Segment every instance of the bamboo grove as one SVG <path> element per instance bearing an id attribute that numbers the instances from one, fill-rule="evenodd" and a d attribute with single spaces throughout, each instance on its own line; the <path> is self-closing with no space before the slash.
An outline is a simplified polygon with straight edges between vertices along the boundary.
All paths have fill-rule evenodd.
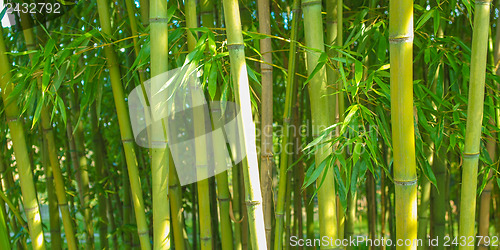
<path id="1" fill-rule="evenodd" d="M 0 10 L 3 25 L 0 34 L 0 249 L 235 249 L 500 249 L 500 174 L 499 170 L 500 94 L 500 1 L 480 0 L 355 0 L 351 1 L 335 0 L 221 0 L 126 0 L 50 1 L 52 5 L 62 4 L 61 15 L 30 14 L 22 8 L 40 1 L 1 1 Z M 136 119 L 130 108 L 132 92 L 141 88 L 149 119 L 165 112 L 147 88 L 153 84 L 168 87 L 168 74 L 194 68 L 201 87 L 188 90 L 178 105 L 192 110 L 153 122 L 144 132 L 149 139 L 149 148 L 140 142 L 134 126 Z M 174 139 L 192 131 L 195 151 L 183 156 L 195 176 L 209 176 L 187 183 Z M 228 129 L 229 116 L 241 119 L 237 129 Z M 222 131 L 224 141 L 210 140 L 210 131 Z M 186 118 L 180 132 L 173 128 L 173 120 Z M 208 113 L 194 106 L 195 101 L 207 104 Z M 216 160 L 228 155 L 234 158 L 222 164 Z M 159 101 L 166 103 L 177 98 L 174 94 Z M 16 23 L 5 25 L 7 16 Z"/>

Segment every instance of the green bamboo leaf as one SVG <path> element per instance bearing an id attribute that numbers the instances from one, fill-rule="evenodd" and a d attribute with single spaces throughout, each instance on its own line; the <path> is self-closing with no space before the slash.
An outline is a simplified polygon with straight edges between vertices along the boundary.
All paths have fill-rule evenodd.
<path id="1" fill-rule="evenodd" d="M 355 82 L 357 86 L 360 82 L 363 76 L 363 66 L 361 62 L 356 60 L 355 63 Z"/>
<path id="2" fill-rule="evenodd" d="M 344 119 L 341 130 L 339 134 L 342 135 L 346 132 L 345 131 L 349 125 L 354 115 L 355 115 L 359 108 L 357 104 L 355 104 L 349 108 L 349 112 L 345 118 Z"/>
<path id="3" fill-rule="evenodd" d="M 213 66 L 212 67 L 208 66 L 210 67 L 210 72 L 208 80 L 208 91 L 211 99 L 214 100 L 215 95 L 217 90 L 217 79 L 218 75 L 217 72 L 217 68 Z"/>
<path id="4" fill-rule="evenodd" d="M 436 10 L 435 12 L 434 10 L 434 15 L 433 19 L 434 23 L 434 35 L 436 35 L 440 25 L 440 11 Z"/>
<path id="5" fill-rule="evenodd" d="M 417 30 L 423 26 L 432 16 L 435 10 L 436 9 L 431 9 L 431 10 L 426 12 L 423 16 L 421 16 L 417 22 L 416 29 L 414 30 Z"/>
<path id="6" fill-rule="evenodd" d="M 315 168 L 313 168 L 314 170 L 309 178 L 308 178 L 304 180 L 305 184 L 302 187 L 302 189 L 304 189 L 310 185 L 315 181 L 317 180 L 317 179 L 321 174 L 327 165 L 328 158 L 324 159 L 319 166 Z"/>
<path id="7" fill-rule="evenodd" d="M 67 71 L 68 70 L 70 65 L 70 61 L 65 61 L 65 62 L 60 69 L 59 71 L 58 69 L 58 75 L 55 81 L 54 82 L 54 87 L 53 91 L 54 93 L 57 92 L 57 91 L 61 85 L 66 75 Z"/>
<path id="8" fill-rule="evenodd" d="M 49 84 L 51 75 L 52 74 L 51 69 L 51 62 L 50 58 L 46 58 L 45 61 L 44 69 L 42 77 L 42 87 L 41 92 L 42 90 L 42 95 L 45 93 Z"/>
<path id="9" fill-rule="evenodd" d="M 57 103 L 59 110 L 61 113 L 62 119 L 66 127 L 67 118 L 66 109 L 66 108 L 63 101 L 61 97 L 57 95 L 56 97 L 57 101 Z"/>
<path id="10" fill-rule="evenodd" d="M 37 103 L 36 109 L 34 115 L 31 129 L 33 129 L 37 121 L 39 120 L 44 103 L 44 99 L 43 94 Z"/>
<path id="11" fill-rule="evenodd" d="M 309 82 L 309 81 L 313 79 L 316 74 L 323 68 L 325 64 L 328 60 L 328 56 L 326 52 L 322 52 L 314 69 L 309 75 L 307 79 L 304 83 L 303 86 L 306 86 Z"/>
<path id="12" fill-rule="evenodd" d="M 335 177 L 335 182 L 337 187 L 337 191 L 340 199 L 341 205 L 342 203 L 342 208 L 347 208 L 347 191 L 341 176 L 341 174 L 338 167 L 333 166 Z"/>

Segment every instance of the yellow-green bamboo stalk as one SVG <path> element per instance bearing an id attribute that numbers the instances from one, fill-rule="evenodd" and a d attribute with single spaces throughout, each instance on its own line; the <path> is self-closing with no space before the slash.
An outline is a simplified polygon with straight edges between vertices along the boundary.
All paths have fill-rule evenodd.
<path id="1" fill-rule="evenodd" d="M 475 2 L 475 7 L 472 44 L 470 77 L 466 131 L 463 155 L 461 196 L 460 209 L 460 218 L 459 237 L 475 238 L 475 221 L 477 180 L 478 164 L 480 149 L 481 130 L 482 124 L 484 97 L 484 90 L 486 67 L 490 10 L 490 6 L 491 0 L 480 0 Z M 459 250 L 474 249 L 474 244 L 471 246 L 466 246 L 460 245 Z"/>
<path id="2" fill-rule="evenodd" d="M 187 249 L 187 244 L 185 241 L 183 233 L 184 225 L 184 219 L 182 201 L 182 192 L 181 188 L 177 174 L 176 167 L 175 169 L 173 159 L 170 154 L 169 157 L 170 165 L 172 166 L 169 170 L 169 194 L 170 204 L 172 219 L 172 226 L 174 238 L 174 244 L 176 249 Z"/>
<path id="3" fill-rule="evenodd" d="M 78 99 L 78 88 L 74 88 L 73 98 L 71 98 L 71 102 L 73 123 L 76 126 L 72 135 L 74 139 L 75 147 L 77 157 L 77 164 L 75 164 L 75 175 L 76 173 L 78 183 L 81 207 L 84 219 L 85 232 L 86 236 L 86 241 L 85 248 L 89 250 L 95 248 L 94 243 L 94 235 L 92 219 L 92 213 L 90 205 L 90 199 L 88 167 L 88 163 L 85 152 L 83 125 L 83 122 L 77 122 L 80 115 L 80 106 L 77 101 Z M 73 130 L 69 131 L 73 132 Z"/>
<path id="4" fill-rule="evenodd" d="M 144 209 L 144 205 L 141 185 L 137 162 L 133 136 L 130 119 L 125 101 L 125 97 L 122 84 L 120 71 L 116 54 L 112 46 L 105 46 L 104 50 L 107 61 L 107 66 L 109 70 L 113 95 L 117 112 L 118 120 L 122 142 L 125 154 L 129 177 L 130 186 L 132 193 L 137 225 L 138 234 L 140 238 L 141 247 L 143 250 L 150 249 L 149 232 Z M 111 36 L 113 33 L 111 29 L 108 0 L 97 0 L 100 23 L 104 34 Z"/>
<path id="5" fill-rule="evenodd" d="M 285 212 L 285 198 L 287 191 L 287 179 L 289 163 L 289 152 L 291 152 L 292 146 L 290 142 L 291 130 L 291 123 L 292 107 L 295 98 L 293 91 L 295 88 L 295 79 L 297 51 L 298 24 L 300 17 L 299 12 L 300 0 L 294 0 L 293 5 L 293 17 L 291 30 L 289 58 L 286 90 L 285 97 L 285 104 L 283 116 L 283 123 L 284 127 L 282 140 L 281 143 L 282 147 L 280 155 L 280 163 L 277 202 L 275 210 L 275 217 L 276 222 L 275 226 L 274 247 L 275 250 L 281 250 L 283 247 L 283 236 L 284 228 L 283 228 Z"/>
<path id="6" fill-rule="evenodd" d="M 151 163 L 152 175 L 153 215 L 153 235 L 154 249 L 170 249 L 170 210 L 169 201 L 167 200 L 168 190 L 169 156 L 166 146 L 163 148 L 152 148 L 152 159 Z M 152 81 L 156 81 L 154 77 L 167 72 L 168 68 L 168 34 L 167 11 L 167 1 L 154 0 L 150 2 L 150 36 L 151 58 L 151 73 Z M 153 133 L 163 133 L 165 136 L 165 124 L 162 120 L 161 124 L 155 122 L 152 129 Z M 151 142 L 154 144 L 157 142 Z"/>
<path id="7" fill-rule="evenodd" d="M 448 201 L 446 194 L 447 190 L 447 183 L 446 179 L 447 169 L 445 160 L 446 158 L 446 146 L 442 144 L 441 146 L 435 154 L 432 165 L 436 180 L 437 187 L 432 187 L 433 206 L 432 207 L 432 218 L 431 222 L 434 229 L 431 237 L 433 238 L 444 239 L 446 232 L 446 209 Z M 437 86 L 437 81 L 440 74 L 443 74 L 443 68 L 441 63 L 436 71 L 433 88 Z M 444 36 L 443 31 L 444 22 L 441 22 L 437 36 L 441 38 Z M 437 250 L 445 249 L 444 242 L 443 241 L 439 241 L 437 246 L 432 247 Z M 446 96 L 446 91 L 442 94 Z M 445 118 L 445 128 L 447 123 Z M 444 89 L 447 89 L 445 85 Z"/>
<path id="8" fill-rule="evenodd" d="M 46 141 L 42 139 L 42 165 L 46 167 L 44 167 L 44 172 L 46 176 L 46 185 L 48 201 L 49 205 L 50 237 L 50 244 L 52 249 L 62 249 L 61 233 L 60 226 L 60 220 L 59 209 L 57 203 L 57 198 L 55 192 L 53 181 L 53 176 L 51 168 L 46 166 L 50 166 L 49 162 L 48 147 Z M 43 133 L 40 125 L 40 132 Z"/>
<path id="9" fill-rule="evenodd" d="M 2 200 L 0 203 L 1 208 L 0 215 L 0 247 L 3 249 L 11 249 L 11 245 L 9 237 L 9 230 L 6 222 L 8 218 L 7 213 L 5 209 L 5 201 Z M 4 163 L 3 152 L 1 152 L 1 150 L 4 150 L 4 147 L 0 147 L 0 177 L 3 180 L 5 180 L 6 174 L 5 176 L 6 167 Z M 0 181 L 0 192 L 4 193 L 2 185 Z"/>
<path id="10" fill-rule="evenodd" d="M 98 183 L 101 183 L 106 176 L 104 149 L 104 143 L 102 139 L 102 135 L 99 126 L 99 122 L 97 116 L 97 112 L 95 103 L 90 106 L 90 117 L 94 155 L 95 178 Z M 108 238 L 108 233 L 107 228 L 108 224 L 106 196 L 105 191 L 103 187 L 98 187 L 97 196 L 98 203 L 99 209 L 99 222 L 98 220 L 99 235 L 100 249 L 109 249 Z"/>
<path id="11" fill-rule="evenodd" d="M 413 1 L 409 0 L 400 0 L 402 1 L 391 0 L 389 12 L 389 27 L 390 59 L 391 67 L 390 71 L 391 103 L 392 140 L 394 152 L 394 172 L 395 194 L 396 236 L 397 240 L 415 240 L 417 236 L 417 182 L 414 134 L 413 103 L 413 63 L 412 59 L 413 45 Z M 410 246 L 401 246 L 397 249 L 416 249 L 416 245 Z"/>
<path id="12" fill-rule="evenodd" d="M 258 163 L 255 142 L 255 125 L 253 122 L 251 111 L 250 93 L 245 56 L 241 22 L 238 4 L 237 0 L 224 0 L 223 5 L 227 37 L 227 43 L 231 65 L 231 73 L 233 81 L 235 99 L 240 108 L 242 118 L 241 123 L 243 133 L 241 138 L 245 144 L 246 157 L 242 162 L 242 171 L 245 189 L 245 202 L 247 207 L 247 211 L 249 228 L 249 240 L 253 250 L 262 250 L 267 249 L 266 243 L 264 222 L 262 206 L 262 196 L 260 186 Z"/>
<path id="13" fill-rule="evenodd" d="M 233 234 L 230 216 L 230 205 L 229 203 L 231 198 L 229 190 L 228 177 L 228 171 L 222 171 L 215 176 L 217 187 L 217 196 L 219 203 L 219 213 L 221 229 L 221 246 L 223 250 L 233 250 Z M 206 0 L 201 2 L 201 19 L 203 27 L 214 28 L 214 2 L 211 0 Z M 186 8 L 187 26 L 192 28 L 196 26 L 196 8 L 191 6 L 195 6 L 196 1 L 192 0 L 188 0 L 186 3 Z M 212 107 L 212 123 L 214 129 L 223 128 L 223 117 L 221 113 L 220 107 Z M 213 147 L 215 159 L 225 159 L 224 147 L 220 147 L 220 142 L 213 140 Z M 190 51 L 194 49 L 195 45 L 196 39 L 190 31 L 188 34 L 188 46 Z M 214 99 L 215 101 L 219 101 L 221 93 L 220 86 L 218 83 L 219 88 Z M 216 167 L 222 167 L 222 164 L 217 164 Z"/>
<path id="14" fill-rule="evenodd" d="M 315 137 L 324 129 L 333 124 L 333 108 L 330 101 L 326 71 L 325 67 L 322 67 L 310 81 L 308 84 L 310 98 L 313 133 Z M 321 181 L 316 182 L 319 188 L 318 193 L 318 207 L 320 230 L 320 237 L 328 237 L 334 241 L 337 239 L 338 235 L 336 205 L 336 197 L 333 170 L 325 168 L 323 174 L 316 180 L 324 180 L 320 187 Z M 306 0 L 302 2 L 302 9 L 304 13 L 305 38 L 306 46 L 321 51 L 325 51 L 324 47 L 323 26 L 321 14 L 321 3 L 314 0 Z M 315 163 L 317 168 L 329 155 L 333 151 L 328 144 L 317 148 L 315 155 Z M 307 62 L 308 72 L 310 75 L 317 65 L 320 53 L 311 51 L 307 51 Z M 321 249 L 332 247 L 330 246 L 325 246 Z"/>
<path id="15" fill-rule="evenodd" d="M 262 61 L 260 65 L 262 78 L 261 81 L 262 86 L 261 107 L 261 149 L 260 153 L 261 173 L 261 187 L 263 195 L 263 206 L 267 245 L 271 248 L 272 216 L 272 167 L 274 166 L 273 155 L 273 83 L 272 50 L 271 38 L 265 38 L 260 40 L 260 52 L 262 56 Z M 270 0 L 259 0 L 257 3 L 258 7 L 259 23 L 259 33 L 266 35 L 271 35 L 270 18 Z"/>
<path id="16" fill-rule="evenodd" d="M 200 230 L 200 245 L 202 250 L 213 248 L 213 243 L 212 226 L 210 204 L 209 181 L 208 179 L 198 180 L 197 187 Z M 207 176 L 208 167 L 207 151 L 206 151 L 208 144 L 204 137 L 199 137 L 196 141 L 195 149 L 196 167 L 197 176 Z M 194 1 L 186 1 L 186 22 L 187 28 L 197 28 L 196 2 Z M 205 126 L 206 118 L 203 109 L 194 109 L 193 113 L 195 134 L 205 134 Z M 196 42 L 196 38 L 189 29 L 188 32 L 188 48 L 190 52 L 195 48 Z M 197 97 L 193 94 L 193 98 Z"/>
<path id="17" fill-rule="evenodd" d="M 69 250 L 70 249 L 77 249 L 77 243 L 70 214 L 65 190 L 63 177 L 59 162 L 55 140 L 54 132 L 50 121 L 50 117 L 48 111 L 48 107 L 46 104 L 42 104 L 43 106 L 41 110 L 40 118 L 44 139 L 47 144 L 50 165 L 54 176 L 54 181 L 59 208 L 60 209 Z M 27 48 L 31 50 L 35 49 L 33 28 L 25 28 L 23 33 L 26 41 Z M 37 79 L 39 88 L 41 88 L 41 78 Z M 24 26 L 28 20 L 25 18 L 23 24 Z"/>
<path id="18" fill-rule="evenodd" d="M 15 102 L 8 98 L 14 88 L 14 84 L 9 82 L 11 78 L 10 68 L 10 64 L 7 57 L 5 44 L 3 38 L 3 32 L 0 28 L 0 66 L 0 87 L 2 90 L 2 95 L 4 106 L 4 111 L 11 136 L 18 169 L 24 208 L 28 223 L 30 236 L 32 240 L 32 245 L 35 250 L 41 249 L 45 249 L 45 243 L 43 234 L 40 214 L 33 178 L 29 156 L 27 149 L 25 134 L 19 110 Z"/>

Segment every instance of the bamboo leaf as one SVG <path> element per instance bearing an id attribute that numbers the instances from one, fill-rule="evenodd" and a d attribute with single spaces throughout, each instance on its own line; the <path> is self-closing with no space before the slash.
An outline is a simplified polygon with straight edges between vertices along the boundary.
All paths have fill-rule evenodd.
<path id="1" fill-rule="evenodd" d="M 435 10 L 436 9 L 431 9 L 431 10 L 426 12 L 423 16 L 421 16 L 417 22 L 417 24 L 415 30 L 417 30 L 423 26 L 432 16 Z"/>

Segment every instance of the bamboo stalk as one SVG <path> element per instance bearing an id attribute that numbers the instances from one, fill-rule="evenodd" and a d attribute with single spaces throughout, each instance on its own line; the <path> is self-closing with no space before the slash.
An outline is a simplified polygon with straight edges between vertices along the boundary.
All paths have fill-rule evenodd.
<path id="1" fill-rule="evenodd" d="M 152 160 L 151 163 L 152 172 L 153 214 L 153 235 L 154 249 L 170 249 L 170 208 L 169 201 L 164 199 L 168 196 L 168 176 L 170 165 L 168 151 L 166 147 L 151 149 Z M 167 72 L 168 68 L 168 34 L 167 11 L 167 2 L 155 0 L 150 2 L 150 10 L 151 50 L 152 54 L 151 59 L 151 73 L 152 81 L 156 81 L 155 77 Z M 161 124 L 155 122 L 152 127 L 152 133 L 162 133 L 166 135 L 165 121 L 162 120 Z"/>
<path id="2" fill-rule="evenodd" d="M 45 249 L 45 244 L 41 221 L 40 213 L 33 180 L 33 175 L 27 149 L 25 134 L 19 110 L 15 103 L 8 99 L 14 88 L 14 84 L 10 83 L 11 76 L 8 58 L 5 53 L 6 49 L 3 37 L 2 29 L 0 29 L 0 66 L 0 87 L 2 90 L 2 95 L 4 106 L 4 111 L 11 136 L 18 169 L 24 208 L 28 223 L 30 236 L 32 240 L 32 245 L 35 250 L 41 249 Z"/>
<path id="3" fill-rule="evenodd" d="M 231 222 L 230 215 L 230 200 L 231 198 L 229 190 L 228 179 L 228 175 L 227 171 L 223 171 L 216 175 L 217 187 L 218 193 L 219 209 L 221 229 L 221 246 L 223 250 L 233 250 L 233 235 Z M 223 118 L 220 107 L 212 107 L 212 122 L 214 130 L 218 129 L 223 127 Z M 224 147 L 220 147 L 215 140 L 213 140 L 214 146 L 213 144 L 215 159 L 224 159 L 225 157 Z"/>
<path id="4" fill-rule="evenodd" d="M 213 249 L 214 238 L 212 232 L 212 222 L 209 179 L 198 180 L 197 186 L 200 230 L 200 241 L 201 249 Z M 207 176 L 208 171 L 207 144 L 205 137 L 200 137 L 196 139 L 195 152 L 197 176 Z M 205 116 L 204 109 L 193 109 L 194 128 L 195 134 L 201 135 L 205 133 L 205 123 L 207 118 Z M 197 28 L 196 1 L 188 1 L 186 5 L 186 22 L 187 28 Z M 196 47 L 196 38 L 188 29 L 188 46 L 190 52 Z M 210 18 L 203 19 L 204 23 L 207 22 L 209 28 L 210 26 Z M 196 98 L 193 92 L 192 98 Z"/>
<path id="5" fill-rule="evenodd" d="M 413 41 L 413 2 L 409 0 L 398 1 L 390 0 L 389 27 L 390 57 L 391 67 L 390 71 L 391 97 L 391 112 L 393 153 L 395 193 L 396 235 L 396 240 L 417 240 L 417 183 L 415 149 L 414 134 L 413 103 L 413 72 L 412 67 L 413 63 L 412 59 Z M 397 249 L 416 249 L 416 244 L 411 246 L 401 246 Z"/>
<path id="6" fill-rule="evenodd" d="M 279 177 L 277 203 L 275 210 L 276 223 L 275 227 L 274 250 L 282 249 L 283 245 L 283 227 L 285 212 L 285 198 L 287 191 L 287 183 L 288 175 L 287 170 L 288 166 L 289 154 L 292 150 L 291 139 L 291 125 L 292 107 L 295 97 L 293 92 L 295 83 L 296 62 L 297 48 L 298 27 L 300 8 L 300 0 L 294 0 L 292 9 L 293 13 L 293 17 L 290 40 L 291 40 L 290 47 L 287 78 L 285 98 L 285 105 L 283 115 L 283 123 L 284 127 L 282 140 L 281 143 L 282 147 L 280 157 Z"/>
<path id="7" fill-rule="evenodd" d="M 431 238 L 444 239 L 446 232 L 446 203 L 448 200 L 446 196 L 447 185 L 446 178 L 447 168 L 445 160 L 446 152 L 447 150 L 444 142 L 435 154 L 432 164 L 434 173 L 436 177 L 437 191 L 436 187 L 432 187 L 431 193 L 433 198 L 431 209 L 432 213 L 431 222 Z M 436 71 L 434 78 L 434 93 L 436 85 L 437 87 L 439 74 L 443 73 L 442 62 Z M 440 26 L 438 29 L 438 37 L 444 37 L 443 30 L 444 22 L 441 22 Z M 432 246 L 436 249 L 444 249 L 444 241 L 439 240 L 437 246 Z M 445 95 L 448 89 L 445 82 L 444 91 L 443 95 Z M 447 121 L 444 117 L 445 126 L 446 128 Z"/>
<path id="8" fill-rule="evenodd" d="M 183 231 L 184 225 L 184 218 L 182 204 L 182 192 L 177 173 L 175 166 L 169 169 L 169 195 L 172 219 L 172 224 L 174 239 L 174 244 L 176 249 L 187 249 L 186 243 L 184 239 Z M 169 163 L 172 167 L 174 163 L 171 156 L 169 157 L 170 163 Z"/>
<path id="9" fill-rule="evenodd" d="M 333 116 L 332 98 L 329 94 L 326 70 L 324 65 L 308 83 L 311 107 L 311 112 L 313 131 L 313 136 L 317 137 L 322 130 L 333 124 Z M 320 237 L 329 237 L 334 243 L 338 236 L 336 205 L 336 197 L 333 170 L 325 168 L 325 171 L 319 176 L 317 180 L 324 180 L 322 185 L 320 186 L 321 181 L 317 181 L 318 193 L 318 210 L 320 223 Z M 304 30 L 306 46 L 324 52 L 323 25 L 321 15 L 321 3 L 313 0 L 306 0 L 302 2 L 302 7 L 304 14 L 304 24 L 307 28 Z M 326 159 L 332 151 L 331 145 L 323 145 L 316 148 L 315 159 L 315 164 L 317 168 Z M 308 73 L 311 74 L 317 65 L 320 53 L 311 51 L 307 51 L 307 59 Z"/>
<path id="10" fill-rule="evenodd" d="M 376 213 L 376 195 L 375 190 L 376 188 L 375 183 L 375 179 L 372 172 L 368 171 L 366 174 L 366 181 L 365 185 L 366 189 L 367 204 L 368 216 L 368 223 L 369 235 L 370 239 L 376 239 L 377 216 Z M 375 249 L 375 245 L 371 245 L 370 244 L 369 249 Z"/>
<path id="11" fill-rule="evenodd" d="M 44 106 L 42 106 L 40 117 L 41 125 L 45 143 L 46 141 L 49 158 L 49 163 L 53 172 L 56 194 L 59 204 L 59 208 L 61 212 L 67 243 L 69 249 L 78 249 L 77 242 L 74 231 L 65 191 L 63 175 L 61 170 L 57 153 L 57 147 L 55 141 L 55 137 L 48 111 L 48 105 L 44 104 L 40 104 Z M 23 32 L 27 48 L 31 50 L 36 49 L 33 30 L 32 28 L 25 28 Z M 24 15 L 23 27 L 27 27 L 28 17 Z M 38 86 L 41 90 L 42 85 L 41 78 L 37 79 Z"/>
<path id="12" fill-rule="evenodd" d="M 104 148 L 103 150 L 104 143 L 100 129 L 95 103 L 90 107 L 90 119 L 92 135 L 92 139 L 94 148 L 94 164 L 96 176 L 95 180 L 99 183 L 102 183 L 102 181 L 106 176 L 106 171 L 104 162 Z M 99 249 L 109 249 L 108 238 L 108 222 L 106 196 L 104 188 L 107 185 L 103 185 L 98 187 L 97 195 L 98 205 L 99 218 L 98 222 L 99 234 Z"/>
<path id="13" fill-rule="evenodd" d="M 94 235 L 92 219 L 92 212 L 90 206 L 91 196 L 90 198 L 89 185 L 88 164 L 85 152 L 83 126 L 83 122 L 77 122 L 80 115 L 80 105 L 77 103 L 78 99 L 78 89 L 75 85 L 74 89 L 75 91 L 72 99 L 71 97 L 73 122 L 75 125 L 73 137 L 75 145 L 75 152 L 78 156 L 77 161 L 78 164 L 75 165 L 75 170 L 79 187 L 79 193 L 81 200 L 80 200 L 82 212 L 84 218 L 84 222 L 86 238 L 85 248 L 89 250 L 94 249 Z M 69 131 L 73 133 L 73 130 Z"/>
<path id="14" fill-rule="evenodd" d="M 109 70 L 113 95 L 116 107 L 122 142 L 125 154 L 128 170 L 130 185 L 132 191 L 134 208 L 136 214 L 137 228 L 140 239 L 142 249 L 145 250 L 151 248 L 149 240 L 149 232 L 146 220 L 142 191 L 137 164 L 137 161 L 132 132 L 129 114 L 126 106 L 125 99 L 117 57 L 112 46 L 105 46 L 104 49 L 105 55 L 107 59 L 107 66 Z M 100 23 L 104 34 L 111 36 L 112 32 L 109 14 L 109 6 L 106 0 L 97 0 Z M 156 176 L 154 172 L 152 176 Z"/>
<path id="15" fill-rule="evenodd" d="M 1 208 L 0 215 L 0 247 L 3 249 L 10 249 L 11 247 L 11 243 L 9 237 L 10 233 L 7 225 L 7 221 L 8 217 L 7 212 L 5 208 L 6 203 L 2 200 L 0 203 Z M 4 158 L 3 153 L 4 147 L 0 145 L 0 175 L 1 179 L 5 181 L 6 177 L 6 167 L 4 163 Z M 1 181 L 0 184 L 0 192 L 4 192 L 3 187 Z"/>
<path id="16" fill-rule="evenodd" d="M 266 242 L 264 221 L 262 207 L 262 196 L 260 188 L 259 172 L 255 142 L 255 125 L 252 118 L 251 110 L 250 93 L 248 81 L 247 68 L 245 60 L 244 46 L 240 16 L 238 4 L 237 0 L 224 0 L 223 4 L 226 27 L 227 41 L 230 59 L 231 73 L 233 81 L 235 101 L 240 107 L 242 120 L 241 122 L 243 134 L 241 139 L 244 141 L 245 145 L 246 158 L 242 161 L 242 172 L 244 180 L 245 192 L 245 201 L 247 210 L 249 229 L 249 239 L 253 250 L 260 250 L 267 249 Z"/>
<path id="17" fill-rule="evenodd" d="M 233 198 L 230 204 L 232 207 L 232 212 L 234 220 L 233 226 L 234 224 L 234 235 L 233 233 L 234 241 L 234 250 L 243 250 L 242 243 L 242 225 L 243 215 L 240 201 L 242 197 L 240 196 L 241 190 L 240 181 L 239 183 L 241 172 L 241 168 L 240 164 L 236 164 L 232 169 L 232 182 Z"/>
<path id="18" fill-rule="evenodd" d="M 475 238 L 475 222 L 476 200 L 478 163 L 479 157 L 481 133 L 484 98 L 484 89 L 486 65 L 490 9 L 491 0 L 485 0 L 475 2 L 475 11 L 472 44 L 470 77 L 469 90 L 466 131 L 463 155 L 463 168 L 461 193 L 459 237 Z M 466 246 L 460 245 L 459 249 L 463 250 L 468 249 L 474 249 L 474 246 Z"/>
<path id="19" fill-rule="evenodd" d="M 272 47 L 271 38 L 265 38 L 260 40 L 260 52 L 262 56 L 262 61 L 260 65 L 261 73 L 262 77 L 261 82 L 262 86 L 261 109 L 261 151 L 260 156 L 261 184 L 261 188 L 263 195 L 263 206 L 267 245 L 269 249 L 271 248 L 272 216 L 271 212 L 272 208 L 272 168 L 274 164 L 273 157 L 273 79 L 272 54 Z M 259 33 L 266 35 L 271 35 L 270 18 L 270 0 L 258 0 Z"/>
<path id="20" fill-rule="evenodd" d="M 60 222 L 59 209 L 57 204 L 57 200 L 53 183 L 53 176 L 52 171 L 50 167 L 44 167 L 44 172 L 46 176 L 47 194 L 49 205 L 50 240 L 50 244 L 52 249 L 62 249 L 61 233 L 60 226 Z M 42 166 L 49 166 L 49 162 L 48 147 L 46 141 L 42 139 Z M 40 125 L 40 132 L 42 132 L 42 129 Z"/>

